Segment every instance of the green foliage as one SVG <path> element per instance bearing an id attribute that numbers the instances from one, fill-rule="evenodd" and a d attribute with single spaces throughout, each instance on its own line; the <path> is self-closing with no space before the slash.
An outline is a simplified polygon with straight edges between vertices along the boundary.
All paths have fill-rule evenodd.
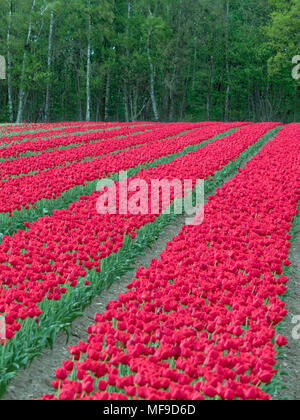
<path id="1" fill-rule="evenodd" d="M 298 0 L 294 0 L 290 1 L 273 1 L 276 10 L 271 15 L 270 23 L 264 28 L 269 40 L 269 45 L 274 53 L 269 60 L 269 71 L 270 75 L 278 74 L 279 76 L 286 70 L 290 71 L 291 60 L 293 56 L 299 54 L 300 36 L 299 26 L 300 20 L 300 4 Z"/>
<path id="2" fill-rule="evenodd" d="M 7 56 L 9 47 L 12 64 L 10 71 L 13 107 L 16 116 L 18 106 L 24 51 L 27 53 L 24 78 L 25 99 L 24 119 L 28 121 L 41 121 L 44 117 L 47 85 L 50 85 L 50 121 L 73 120 L 85 119 L 88 39 L 88 19 L 91 14 L 91 111 L 93 120 L 150 120 L 154 118 L 150 94 L 151 80 L 151 70 L 147 53 L 147 40 L 150 39 L 150 54 L 153 64 L 153 75 L 154 90 L 160 121 L 187 120 L 251 120 L 255 121 L 272 120 L 287 122 L 299 120 L 299 83 L 291 78 L 293 56 L 299 54 L 300 36 L 300 0 L 202 0 L 91 0 L 89 8 L 88 0 L 37 0 L 32 12 L 32 0 L 1 0 L 0 54 Z M 8 121 L 8 81 L 0 81 L 0 121 Z M 53 39 L 50 71 L 47 65 L 48 59 L 51 12 L 54 16 Z M 7 41 L 10 1 L 12 5 L 12 14 L 9 45 Z M 29 22 L 33 25 L 30 40 L 26 46 Z"/>

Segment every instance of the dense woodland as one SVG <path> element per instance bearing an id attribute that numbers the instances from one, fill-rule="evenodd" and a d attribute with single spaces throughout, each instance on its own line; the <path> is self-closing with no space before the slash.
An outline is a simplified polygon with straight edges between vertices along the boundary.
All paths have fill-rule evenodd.
<path id="1" fill-rule="evenodd" d="M 14 121 L 112 120 L 124 121 L 147 120 L 170 121 L 221 120 L 281 121 L 283 122 L 300 121 L 300 81 L 292 78 L 292 58 L 300 52 L 300 0 L 64 0 L 0 0 L 0 54 L 7 58 L 6 80 L 0 80 L 0 121 Z"/>

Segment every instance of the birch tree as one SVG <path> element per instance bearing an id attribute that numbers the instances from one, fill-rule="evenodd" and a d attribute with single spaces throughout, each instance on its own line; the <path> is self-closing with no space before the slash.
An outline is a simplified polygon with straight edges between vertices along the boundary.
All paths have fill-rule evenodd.
<path id="1" fill-rule="evenodd" d="M 226 88 L 225 103 L 225 107 L 224 118 L 226 122 L 229 121 L 229 112 L 230 90 L 230 86 L 231 88 L 230 79 L 230 73 L 229 52 L 229 47 L 230 38 L 229 34 L 230 28 L 229 18 L 230 8 L 230 0 L 226 0 L 226 6 L 225 4 L 226 10 L 225 25 L 226 31 L 225 36 L 226 44 L 225 49 L 226 47 Z"/>
<path id="2" fill-rule="evenodd" d="M 49 111 L 50 91 L 50 79 L 49 79 L 51 71 L 52 54 L 53 44 L 53 37 L 54 17 L 54 12 L 55 11 L 51 10 L 50 17 L 49 31 L 48 48 L 48 55 L 47 64 L 48 78 L 46 90 L 45 109 L 45 113 L 44 120 L 45 122 L 49 121 Z"/>
<path id="3" fill-rule="evenodd" d="M 155 80 L 154 67 L 151 55 L 151 39 L 153 31 L 153 20 L 155 12 L 157 8 L 158 3 L 156 1 L 154 13 L 151 11 L 151 7 L 150 5 L 148 9 L 149 11 L 149 25 L 147 35 L 147 41 L 146 45 L 147 51 L 147 55 L 149 64 L 150 76 L 150 94 L 155 121 L 159 121 L 160 118 L 155 94 Z"/>
<path id="4" fill-rule="evenodd" d="M 25 90 L 24 86 L 25 78 L 25 73 L 27 57 L 27 52 L 30 47 L 31 36 L 32 28 L 32 15 L 35 8 L 36 2 L 36 0 L 33 0 L 30 13 L 28 29 L 25 47 L 24 50 L 22 68 L 21 76 L 20 80 L 19 101 L 18 109 L 17 118 L 16 122 L 19 123 L 22 121 L 24 104 L 24 100 Z"/>
<path id="5" fill-rule="evenodd" d="M 88 25 L 88 39 L 87 56 L 87 60 L 86 81 L 86 121 L 90 122 L 91 116 L 90 104 L 91 102 L 90 84 L 91 70 L 91 25 L 92 27 L 91 20 L 91 1 L 87 0 Z"/>
<path id="6" fill-rule="evenodd" d="M 13 100 L 12 83 L 11 70 L 12 72 L 11 55 L 11 51 L 10 40 L 11 36 L 12 16 L 12 0 L 9 0 L 8 4 L 9 10 L 8 22 L 7 39 L 7 75 L 8 93 L 9 115 L 10 122 L 14 121 Z"/>

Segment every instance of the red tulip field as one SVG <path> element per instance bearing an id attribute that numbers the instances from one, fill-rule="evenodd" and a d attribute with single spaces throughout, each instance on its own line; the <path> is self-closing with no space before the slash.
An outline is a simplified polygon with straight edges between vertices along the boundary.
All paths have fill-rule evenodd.
<path id="1" fill-rule="evenodd" d="M 293 265 L 290 258 L 291 246 L 297 235 L 300 192 L 300 124 L 220 122 L 178 123 L 137 122 L 133 123 L 67 123 L 0 125 L 0 396 L 4 398 L 10 383 L 18 379 L 45 350 L 52 347 L 59 333 L 68 332 L 71 325 L 96 297 L 100 302 L 102 293 L 113 285 L 117 289 L 120 278 L 134 268 L 135 274 L 127 285 L 127 292 L 119 292 L 106 306 L 105 310 L 94 313 L 87 331 L 87 340 L 68 346 L 69 355 L 48 374 L 50 388 L 33 399 L 58 400 L 269 400 L 275 397 L 283 385 L 281 365 L 289 340 L 282 326 L 288 315 L 286 302 Z M 187 211 L 176 212 L 177 204 L 184 204 L 190 191 L 195 210 L 197 185 L 203 181 L 204 205 L 193 212 L 189 223 L 184 223 L 161 251 L 159 258 L 150 258 L 150 265 L 141 268 L 135 261 L 140 256 L 152 252 L 151 247 L 167 228 L 185 215 Z M 155 187 L 166 182 L 174 184 L 167 199 L 159 189 L 155 207 Z M 189 190 L 175 187 L 188 182 Z"/>

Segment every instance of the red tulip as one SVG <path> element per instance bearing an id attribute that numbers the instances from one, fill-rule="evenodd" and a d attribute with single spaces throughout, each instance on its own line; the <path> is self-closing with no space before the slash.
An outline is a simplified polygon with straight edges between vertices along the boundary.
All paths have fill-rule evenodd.
<path id="1" fill-rule="evenodd" d="M 276 339 L 275 338 L 275 343 L 280 347 L 286 346 L 288 344 L 288 340 L 284 337 L 282 335 L 278 335 Z"/>

